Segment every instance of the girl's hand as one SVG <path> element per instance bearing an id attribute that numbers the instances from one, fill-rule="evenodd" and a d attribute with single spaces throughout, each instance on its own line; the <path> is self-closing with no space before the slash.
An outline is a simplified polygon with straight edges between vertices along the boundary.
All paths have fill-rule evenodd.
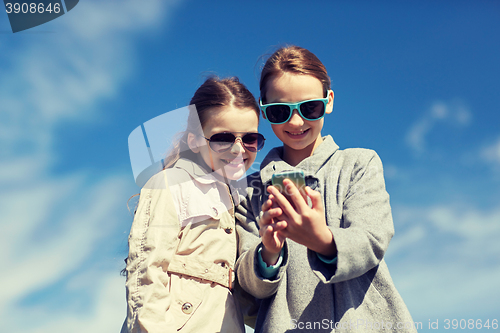
<path id="1" fill-rule="evenodd" d="M 328 257 L 332 257 L 336 256 L 337 252 L 333 236 L 327 226 L 326 221 L 325 214 L 321 199 L 321 194 L 305 186 L 305 194 L 311 198 L 312 207 L 309 207 L 306 201 L 292 181 L 285 179 L 283 182 L 287 195 L 290 199 L 290 201 L 273 186 L 269 186 L 267 189 L 273 202 L 272 206 L 277 204 L 277 208 L 272 209 L 274 214 L 278 214 L 278 209 L 281 209 L 283 214 L 276 218 L 286 222 L 286 229 L 279 231 L 283 236 L 303 245 L 311 250 Z"/>
<path id="2" fill-rule="evenodd" d="M 282 215 L 282 210 L 275 202 L 274 198 L 271 194 L 267 201 L 263 203 L 262 208 L 263 214 L 259 221 L 259 232 L 263 246 L 261 254 L 264 262 L 268 265 L 275 265 L 278 259 L 282 248 L 283 248 L 286 237 L 282 234 L 282 230 L 286 229 L 287 223 L 286 221 L 274 221 L 278 216 Z"/>

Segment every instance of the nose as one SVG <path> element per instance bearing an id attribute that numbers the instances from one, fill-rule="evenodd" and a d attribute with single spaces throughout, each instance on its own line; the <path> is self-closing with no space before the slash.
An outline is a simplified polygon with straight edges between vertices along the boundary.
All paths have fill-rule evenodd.
<path id="1" fill-rule="evenodd" d="M 295 127 L 298 127 L 303 125 L 304 123 L 304 121 L 298 112 L 298 110 L 296 109 L 294 109 L 291 117 L 289 121 L 289 124 Z"/>
<path id="2" fill-rule="evenodd" d="M 245 150 L 243 143 L 240 137 L 237 137 L 231 149 L 231 153 L 238 155 L 243 153 Z"/>

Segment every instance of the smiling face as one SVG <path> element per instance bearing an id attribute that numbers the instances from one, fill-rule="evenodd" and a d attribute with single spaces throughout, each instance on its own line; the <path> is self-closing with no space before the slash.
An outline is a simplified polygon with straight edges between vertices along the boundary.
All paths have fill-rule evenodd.
<path id="1" fill-rule="evenodd" d="M 302 118 L 296 109 L 294 111 L 289 121 L 283 124 L 275 125 L 271 125 L 273 130 L 276 135 L 283 143 L 284 149 L 283 160 L 294 166 L 307 157 L 312 155 L 317 146 L 322 142 L 321 131 L 324 122 L 324 118 L 316 121 L 309 121 Z M 324 89 L 322 83 L 315 77 L 309 75 L 291 74 L 286 72 L 279 75 L 271 77 L 266 84 L 266 104 L 285 102 L 289 103 L 293 103 L 311 99 L 324 98 Z M 329 91 L 329 101 L 325 111 L 327 115 L 333 111 L 333 92 Z"/>
<path id="2" fill-rule="evenodd" d="M 207 140 L 199 135 L 195 135 L 191 133 L 188 136 L 188 142 L 192 151 L 200 154 L 206 165 L 218 174 L 228 179 L 235 180 L 241 178 L 250 167 L 256 158 L 256 152 L 250 152 L 242 145 L 241 141 L 237 139 L 231 149 L 222 153 L 218 153 L 211 149 Z M 210 117 L 203 128 L 204 136 L 208 138 L 217 133 L 230 132 L 239 137 L 247 133 L 257 133 L 259 120 L 256 111 L 250 108 L 236 108 L 232 106 L 225 106 L 223 107 L 218 107 L 208 110 Z"/>

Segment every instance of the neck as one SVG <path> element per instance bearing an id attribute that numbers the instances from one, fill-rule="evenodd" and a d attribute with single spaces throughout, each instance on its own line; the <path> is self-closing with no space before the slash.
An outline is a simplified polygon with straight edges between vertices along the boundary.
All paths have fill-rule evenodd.
<path id="1" fill-rule="evenodd" d="M 310 156 L 312 156 L 317 147 L 323 142 L 323 140 L 320 134 L 317 139 L 312 143 L 308 146 L 300 150 L 296 150 L 286 145 L 283 146 L 283 160 L 292 166 L 296 166 L 303 160 Z"/>
<path id="2" fill-rule="evenodd" d="M 212 167 L 207 165 L 203 159 L 200 154 L 198 154 L 197 161 L 197 162 L 200 166 L 206 170 L 206 172 L 210 174 L 215 178 L 221 182 L 225 183 L 229 185 L 230 184 L 232 180 L 219 174 L 219 173 L 214 170 L 213 169 Z"/>

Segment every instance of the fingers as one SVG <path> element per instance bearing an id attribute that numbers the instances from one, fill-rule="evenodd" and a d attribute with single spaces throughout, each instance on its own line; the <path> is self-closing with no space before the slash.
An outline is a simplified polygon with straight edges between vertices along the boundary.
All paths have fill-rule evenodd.
<path id="1" fill-rule="evenodd" d="M 276 232 L 281 231 L 287 228 L 288 222 L 283 220 L 283 221 L 274 222 L 274 223 L 270 225 L 273 229 L 273 232 Z"/>
<path id="2" fill-rule="evenodd" d="M 275 246 L 276 239 L 276 233 L 286 229 L 287 225 L 287 222 L 281 219 L 278 219 L 283 213 L 282 209 L 277 204 L 273 195 L 270 195 L 268 200 L 262 204 L 262 209 L 263 213 L 258 223 L 259 227 L 259 232 L 264 244 L 266 244 L 272 247 Z"/>
<path id="3" fill-rule="evenodd" d="M 275 252 L 277 245 L 274 239 L 274 233 L 272 232 L 272 228 L 271 226 L 267 226 L 267 227 L 260 229 L 259 234 L 260 232 L 261 240 L 265 248 L 272 252 Z"/>
<path id="4" fill-rule="evenodd" d="M 259 221 L 259 227 L 262 227 L 270 224 L 274 222 L 272 219 L 277 218 L 283 214 L 282 208 L 278 207 L 276 208 L 272 208 L 268 210 L 263 212 L 262 216 Z"/>
<path id="5" fill-rule="evenodd" d="M 280 252 L 286 238 L 281 232 L 286 228 L 286 221 L 281 221 L 270 225 L 269 225 L 259 231 L 261 239 L 263 245 L 269 252 L 274 253 L 278 253 Z"/>
<path id="6" fill-rule="evenodd" d="M 304 209 L 308 208 L 306 196 L 306 192 L 303 190 L 299 190 L 291 180 L 287 179 L 286 178 L 283 182 L 283 183 L 285 187 L 285 192 L 290 199 L 291 203 L 295 209 L 295 211 L 299 214 L 301 214 L 304 210 Z"/>
<path id="7" fill-rule="evenodd" d="M 311 198 L 312 208 L 322 210 L 323 208 L 323 206 L 321 198 L 321 194 L 317 191 L 311 189 L 310 187 L 306 186 L 305 189 L 305 194 Z"/>
<path id="8" fill-rule="evenodd" d="M 276 187 L 272 186 L 268 186 L 267 190 L 274 198 L 274 200 L 277 204 L 288 217 L 293 216 L 294 210 L 287 198 L 276 189 Z"/>
<path id="9" fill-rule="evenodd" d="M 265 211 L 269 210 L 272 206 L 273 203 L 272 200 L 269 199 L 265 201 L 262 205 L 261 210 L 265 212 Z"/>
<path id="10" fill-rule="evenodd" d="M 262 212 L 263 212 L 262 216 L 259 220 L 259 227 L 262 228 L 267 225 L 273 223 L 273 219 L 279 217 L 283 213 L 281 208 L 275 203 L 273 199 L 274 197 L 270 195 L 268 200 L 262 204 Z"/>
<path id="11" fill-rule="evenodd" d="M 260 229 L 261 237 L 269 236 L 270 234 L 273 238 L 275 233 L 280 232 L 286 229 L 287 225 L 287 221 L 278 221 L 280 222 L 273 223 L 269 225 L 264 226 Z"/>
<path id="12" fill-rule="evenodd" d="M 278 206 L 274 199 L 274 197 L 271 193 L 271 195 L 269 195 L 268 200 L 265 201 L 262 205 L 262 211 L 266 211 L 270 209 L 271 208 L 278 207 Z"/>

